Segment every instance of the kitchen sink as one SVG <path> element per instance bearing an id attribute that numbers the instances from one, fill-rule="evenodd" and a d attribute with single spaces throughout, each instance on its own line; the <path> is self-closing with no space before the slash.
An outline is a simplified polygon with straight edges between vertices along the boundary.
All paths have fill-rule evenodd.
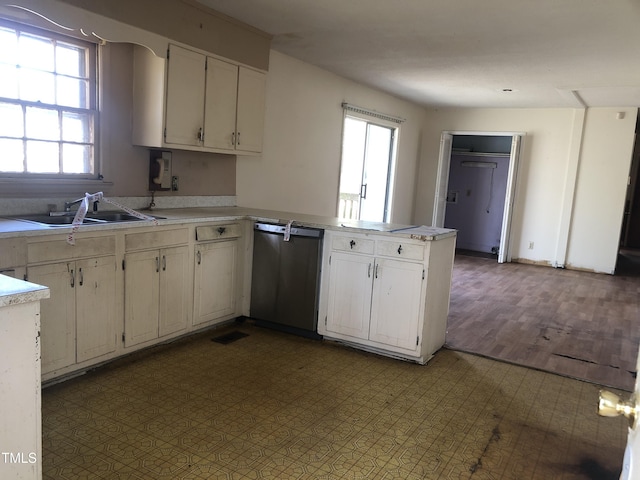
<path id="1" fill-rule="evenodd" d="M 75 212 L 60 214 L 46 214 L 24 215 L 11 217 L 16 220 L 31 222 L 53 227 L 60 226 L 58 227 L 70 226 L 73 222 L 75 216 Z M 99 212 L 95 213 L 88 213 L 81 224 L 86 225 L 93 225 L 109 223 L 129 222 L 136 221 L 144 221 L 144 220 L 128 213 L 120 212 Z M 161 217 L 153 217 L 156 218 L 163 218 Z"/>
<path id="2" fill-rule="evenodd" d="M 85 219 L 96 221 L 111 222 L 138 221 L 142 221 L 143 219 L 127 213 L 121 212 L 105 212 L 103 213 L 88 213 Z"/>

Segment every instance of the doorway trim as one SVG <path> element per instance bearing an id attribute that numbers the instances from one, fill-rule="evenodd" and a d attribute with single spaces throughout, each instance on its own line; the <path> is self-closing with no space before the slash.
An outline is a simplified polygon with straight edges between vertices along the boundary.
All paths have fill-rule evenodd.
<path id="1" fill-rule="evenodd" d="M 453 139 L 454 135 L 479 136 L 503 136 L 512 138 L 505 200 L 498 258 L 498 263 L 511 262 L 511 226 L 516 190 L 517 177 L 523 138 L 526 134 L 522 132 L 457 131 L 443 131 L 441 135 L 438 167 L 436 181 L 436 188 L 432 221 L 432 225 L 436 227 L 444 227 L 446 207 L 446 198 L 448 187 L 451 156 Z"/>

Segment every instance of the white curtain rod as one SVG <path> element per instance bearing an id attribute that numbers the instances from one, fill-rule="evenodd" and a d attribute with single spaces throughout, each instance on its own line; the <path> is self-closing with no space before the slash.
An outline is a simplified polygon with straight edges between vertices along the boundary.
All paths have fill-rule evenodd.
<path id="1" fill-rule="evenodd" d="M 399 117 L 386 114 L 382 113 L 343 102 L 342 105 L 342 109 L 370 116 L 384 120 L 396 123 L 403 123 L 406 119 Z"/>

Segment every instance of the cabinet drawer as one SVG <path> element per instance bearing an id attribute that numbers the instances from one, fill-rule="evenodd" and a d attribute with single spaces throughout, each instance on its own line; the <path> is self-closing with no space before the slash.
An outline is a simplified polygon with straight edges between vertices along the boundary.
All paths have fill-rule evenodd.
<path id="1" fill-rule="evenodd" d="M 27 247 L 27 258 L 29 264 L 37 263 L 89 257 L 95 257 L 115 254 L 115 236 L 103 236 L 105 237 L 75 238 L 75 246 L 70 245 L 64 240 L 58 240 L 30 243 Z"/>
<path id="2" fill-rule="evenodd" d="M 26 265 L 27 252 L 26 243 L 24 238 L 8 238 L 4 239 L 0 239 L 0 269 L 22 266 Z"/>
<path id="3" fill-rule="evenodd" d="M 196 226 L 196 241 L 208 241 L 229 238 L 235 238 L 241 236 L 241 229 L 239 224 L 224 224 L 220 225 L 216 225 Z"/>
<path id="4" fill-rule="evenodd" d="M 159 248 L 166 246 L 185 244 L 188 243 L 189 234 L 187 229 L 178 229 L 174 230 L 166 230 L 152 231 L 141 233 L 134 233 L 125 235 L 125 251 Z"/>
<path id="5" fill-rule="evenodd" d="M 358 237 L 344 236 L 334 236 L 332 242 L 332 248 L 333 250 L 367 254 L 373 255 L 374 251 L 374 241 L 372 240 Z"/>
<path id="6" fill-rule="evenodd" d="M 424 245 L 420 245 L 404 242 L 400 241 L 378 241 L 376 245 L 376 255 L 409 260 L 418 260 L 422 261 L 424 257 Z"/>

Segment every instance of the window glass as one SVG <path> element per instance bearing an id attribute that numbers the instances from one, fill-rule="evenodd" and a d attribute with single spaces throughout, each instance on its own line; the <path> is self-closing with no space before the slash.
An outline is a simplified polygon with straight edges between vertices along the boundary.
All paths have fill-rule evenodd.
<path id="1" fill-rule="evenodd" d="M 84 41 L 25 26 L 0 20 L 0 146 L 2 153 L 0 160 L 0 173 L 11 176 L 50 175 L 90 178 L 96 178 L 95 141 L 94 135 L 97 112 L 95 76 L 96 66 L 96 46 Z"/>

